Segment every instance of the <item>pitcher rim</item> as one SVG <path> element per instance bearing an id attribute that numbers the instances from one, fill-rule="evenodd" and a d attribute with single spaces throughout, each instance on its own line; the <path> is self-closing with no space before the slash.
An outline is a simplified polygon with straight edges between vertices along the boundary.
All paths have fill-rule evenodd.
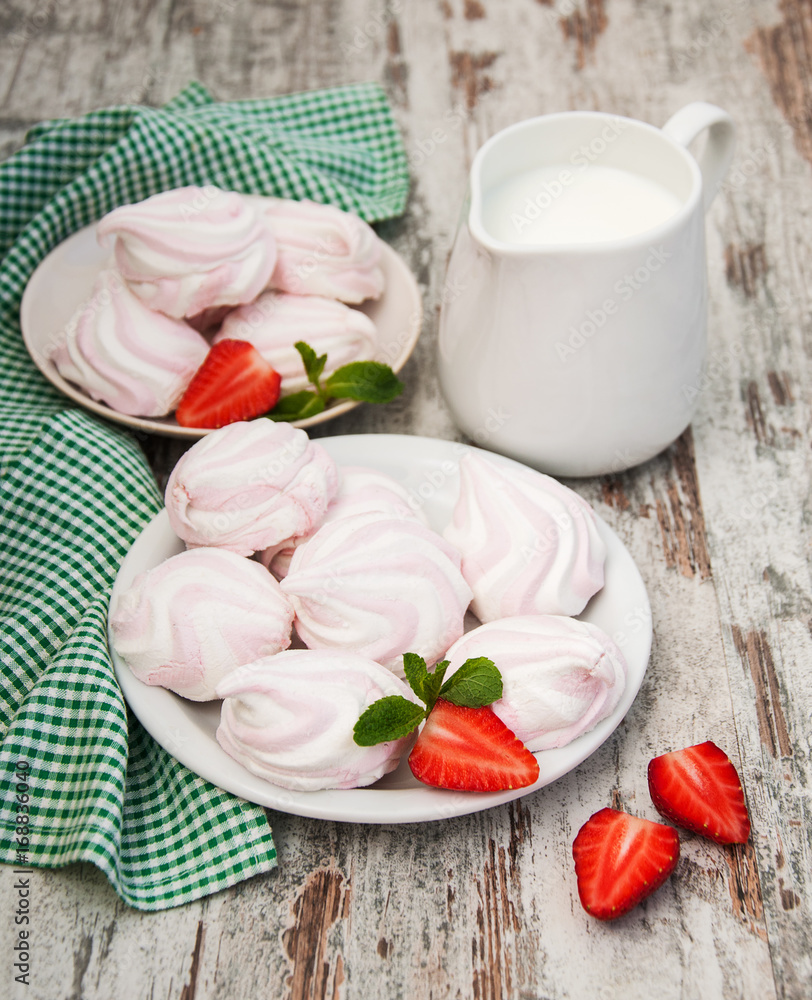
<path id="1" fill-rule="evenodd" d="M 702 196 L 702 175 L 697 161 L 687 148 L 665 134 L 661 128 L 633 118 L 608 112 L 585 110 L 575 110 L 549 113 L 522 120 L 507 126 L 488 138 L 475 155 L 470 172 L 470 204 L 467 223 L 473 238 L 483 246 L 503 256 L 523 257 L 544 254 L 596 254 L 643 245 L 677 228 L 693 214 Z M 493 237 L 486 229 L 482 220 L 482 188 L 480 182 L 482 161 L 498 141 L 510 134 L 530 128 L 540 121 L 573 117 L 584 118 L 588 117 L 623 121 L 659 138 L 669 148 L 679 155 L 688 168 L 693 178 L 692 187 L 688 197 L 675 214 L 656 226 L 631 236 L 598 242 L 589 242 L 526 244 L 505 242 Z"/>

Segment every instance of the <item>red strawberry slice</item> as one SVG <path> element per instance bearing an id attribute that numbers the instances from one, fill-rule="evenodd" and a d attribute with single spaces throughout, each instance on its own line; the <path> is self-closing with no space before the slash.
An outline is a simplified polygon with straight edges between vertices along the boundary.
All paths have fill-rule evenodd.
<path id="1" fill-rule="evenodd" d="M 580 900 L 585 910 L 598 919 L 612 920 L 626 913 L 661 886 L 674 869 L 679 858 L 679 838 L 676 830 L 663 824 L 641 819 L 611 808 L 605 808 L 594 814 L 582 827 L 573 842 L 573 854 Z"/>
<path id="2" fill-rule="evenodd" d="M 677 824 L 722 844 L 747 842 L 750 832 L 750 824 L 739 775 L 724 751 L 712 742 L 707 742 L 659 756 L 651 760 L 648 767 L 648 781 L 652 800 L 660 813 Z"/>
<path id="3" fill-rule="evenodd" d="M 246 420 L 266 413 L 276 405 L 280 394 L 281 377 L 249 342 L 227 339 L 214 345 L 193 377 L 176 411 L 177 423 L 187 427 L 218 428 L 237 421 Z"/>
<path id="4" fill-rule="evenodd" d="M 485 792 L 520 788 L 533 784 L 539 776 L 539 766 L 536 759 L 489 707 L 471 708 L 458 706 L 438 698 L 409 756 L 409 765 L 415 777 L 425 784 L 449 789 Z"/>

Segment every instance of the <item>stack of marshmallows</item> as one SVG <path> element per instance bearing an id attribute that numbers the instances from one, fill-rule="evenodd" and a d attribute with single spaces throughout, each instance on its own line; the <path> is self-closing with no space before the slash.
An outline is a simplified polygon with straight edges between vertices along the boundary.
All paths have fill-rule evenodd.
<path id="1" fill-rule="evenodd" d="M 169 522 L 188 549 L 138 577 L 114 602 L 110 625 L 115 650 L 138 679 L 195 700 L 224 699 L 217 739 L 224 750 L 256 775 L 294 791 L 370 785 L 396 766 L 410 738 L 368 747 L 355 745 L 352 728 L 370 703 L 390 694 L 415 699 L 403 678 L 402 653 L 416 652 L 430 665 L 449 659 L 448 677 L 470 657 L 485 656 L 494 661 L 503 677 L 503 695 L 491 708 L 531 751 L 563 746 L 609 715 L 617 705 L 626 681 L 626 664 L 616 644 L 596 626 L 574 619 L 603 585 L 605 550 L 591 506 L 550 477 L 467 450 L 459 463 L 460 489 L 452 519 L 442 536 L 430 528 L 415 497 L 393 478 L 369 468 L 338 467 L 323 448 L 289 424 L 260 420 L 232 424 L 201 439 L 177 462 L 166 488 Z M 465 633 L 468 609 L 482 624 Z M 303 648 L 289 649 L 294 629 Z"/>
<path id="2" fill-rule="evenodd" d="M 382 244 L 372 229 L 358 217 L 331 206 L 222 191 L 215 187 L 188 187 L 171 190 L 110 212 L 96 227 L 101 246 L 113 245 L 113 264 L 100 270 L 88 299 L 82 303 L 50 349 L 50 357 L 61 376 L 112 409 L 131 416 L 160 417 L 173 413 L 213 343 L 226 339 L 248 340 L 282 377 L 282 395 L 300 391 L 306 383 L 303 365 L 293 343 L 305 339 L 318 354 L 328 353 L 327 375 L 345 363 L 373 358 L 377 347 L 377 330 L 368 316 L 350 306 L 382 295 L 384 279 L 380 264 Z"/>

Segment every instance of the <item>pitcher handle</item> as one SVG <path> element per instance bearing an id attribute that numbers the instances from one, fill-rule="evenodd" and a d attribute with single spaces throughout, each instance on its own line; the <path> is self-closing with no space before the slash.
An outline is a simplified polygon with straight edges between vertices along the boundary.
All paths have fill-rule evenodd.
<path id="1" fill-rule="evenodd" d="M 721 108 L 707 102 L 694 102 L 677 111 L 662 128 L 663 133 L 678 144 L 687 147 L 704 129 L 710 129 L 705 147 L 698 161 L 703 180 L 704 210 L 708 209 L 718 191 L 732 160 L 735 146 L 735 126 L 731 117 Z"/>

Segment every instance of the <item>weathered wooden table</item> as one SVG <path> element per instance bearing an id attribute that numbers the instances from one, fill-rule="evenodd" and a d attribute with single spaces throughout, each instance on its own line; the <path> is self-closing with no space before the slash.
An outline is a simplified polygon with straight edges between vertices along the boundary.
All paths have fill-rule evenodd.
<path id="1" fill-rule="evenodd" d="M 739 126 L 739 144 L 731 173 L 709 214 L 710 364 L 695 386 L 701 397 L 694 425 L 664 455 L 623 475 L 574 483 L 626 542 L 645 577 L 653 608 L 655 642 L 644 686 L 624 722 L 598 753 L 560 781 L 514 804 L 460 819 L 410 827 L 345 825 L 269 813 L 279 850 L 280 869 L 197 903 L 149 916 L 121 905 L 103 876 L 91 866 L 38 872 L 34 878 L 40 935 L 33 983 L 18 994 L 45 1000 L 61 998 L 427 998 L 799 998 L 812 996 L 812 823 L 810 803 L 812 732 L 812 592 L 809 569 L 812 383 L 808 286 L 812 264 L 812 4 L 807 0 L 728 0 L 634 3 L 629 0 L 315 0 L 143 0 L 97 4 L 87 0 L 16 0 L 3 6 L 1 151 L 15 150 L 30 123 L 126 101 L 160 103 L 197 77 L 221 99 L 253 97 L 369 79 L 384 83 L 405 136 L 414 174 L 408 214 L 379 231 L 410 263 L 425 296 L 426 320 L 402 399 L 382 410 L 364 406 L 326 426 L 321 433 L 392 432 L 458 438 L 438 388 L 433 357 L 445 265 L 470 161 L 477 147 L 498 129 L 527 116 L 570 108 L 607 110 L 660 124 L 689 100 L 706 99 L 727 108 Z M 686 834 L 677 872 L 654 897 L 612 926 L 586 916 L 577 899 L 570 847 L 581 822 L 607 803 L 656 819 L 645 782 L 651 755 L 710 737 L 727 749 L 743 776 L 754 826 L 746 848 L 723 848 Z M 144 438 L 143 443 L 158 473 L 166 472 L 180 451 L 171 441 Z"/>

